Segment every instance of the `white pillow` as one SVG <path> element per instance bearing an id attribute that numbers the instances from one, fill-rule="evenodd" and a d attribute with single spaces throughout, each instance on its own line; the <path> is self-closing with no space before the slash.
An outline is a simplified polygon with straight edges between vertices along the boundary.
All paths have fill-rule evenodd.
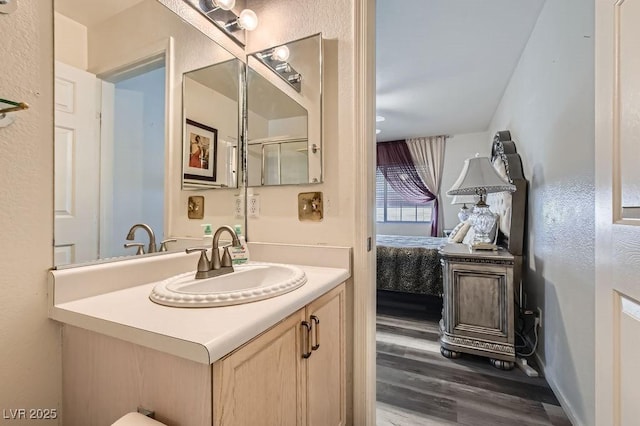
<path id="1" fill-rule="evenodd" d="M 469 220 L 459 223 L 452 231 L 449 237 L 448 242 L 453 243 L 461 243 L 465 237 L 471 227 L 470 221 Z"/>

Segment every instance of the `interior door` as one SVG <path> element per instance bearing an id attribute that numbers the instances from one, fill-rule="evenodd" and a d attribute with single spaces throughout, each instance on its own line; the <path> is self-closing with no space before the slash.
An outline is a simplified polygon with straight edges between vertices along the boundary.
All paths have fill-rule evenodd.
<path id="1" fill-rule="evenodd" d="M 636 425 L 640 416 L 640 348 L 640 118 L 640 57 L 637 52 L 640 45 L 640 0 L 596 0 L 596 273 L 596 425 Z"/>
<path id="2" fill-rule="evenodd" d="M 96 105 L 97 91 L 95 75 L 56 61 L 55 66 L 55 136 L 54 141 L 55 163 L 54 194 L 55 216 L 54 249 L 55 265 L 83 262 L 97 259 L 98 255 L 99 146 L 98 132 L 99 126 L 99 119 Z"/>

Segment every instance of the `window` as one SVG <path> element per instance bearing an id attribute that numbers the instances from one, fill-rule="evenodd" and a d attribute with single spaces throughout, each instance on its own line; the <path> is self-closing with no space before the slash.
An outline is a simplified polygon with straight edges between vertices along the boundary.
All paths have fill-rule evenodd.
<path id="1" fill-rule="evenodd" d="M 379 168 L 376 170 L 376 222 L 401 222 L 420 223 L 431 222 L 432 216 L 432 202 L 423 203 L 411 203 L 404 200 L 387 182 Z"/>

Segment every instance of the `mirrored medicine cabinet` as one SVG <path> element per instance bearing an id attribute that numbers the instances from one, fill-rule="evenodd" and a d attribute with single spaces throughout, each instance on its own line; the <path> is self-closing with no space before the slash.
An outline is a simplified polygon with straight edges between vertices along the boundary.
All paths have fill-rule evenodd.
<path id="1" fill-rule="evenodd" d="M 322 38 L 320 33 L 311 36 L 250 54 L 247 59 L 247 186 L 263 186 L 320 183 L 323 179 L 322 172 Z"/>

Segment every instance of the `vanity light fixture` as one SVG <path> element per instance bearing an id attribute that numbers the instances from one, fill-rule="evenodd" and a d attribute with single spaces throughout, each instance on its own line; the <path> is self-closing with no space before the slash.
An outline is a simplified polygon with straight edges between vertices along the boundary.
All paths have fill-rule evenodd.
<path id="1" fill-rule="evenodd" d="M 239 44 L 244 47 L 245 38 L 244 31 L 251 31 L 257 28 L 258 24 L 258 18 L 255 12 L 249 9 L 244 9 L 237 15 L 233 10 L 237 0 L 187 0 L 185 1 L 201 13 Z"/>
<path id="2" fill-rule="evenodd" d="M 252 31 L 256 29 L 258 25 L 258 18 L 255 12 L 250 9 L 244 9 L 236 19 L 229 22 L 225 25 L 225 29 L 232 32 L 236 31 L 240 29 L 243 30 Z"/>
<path id="3" fill-rule="evenodd" d="M 235 5 L 235 0 L 202 0 L 200 3 L 203 10 L 207 13 L 213 12 L 214 11 L 220 9 L 228 11 L 232 9 Z"/>
<path id="4" fill-rule="evenodd" d="M 281 45 L 252 54 L 254 56 L 272 70 L 298 92 L 302 91 L 301 90 L 302 75 L 287 62 L 290 56 L 290 49 L 285 45 Z"/>

